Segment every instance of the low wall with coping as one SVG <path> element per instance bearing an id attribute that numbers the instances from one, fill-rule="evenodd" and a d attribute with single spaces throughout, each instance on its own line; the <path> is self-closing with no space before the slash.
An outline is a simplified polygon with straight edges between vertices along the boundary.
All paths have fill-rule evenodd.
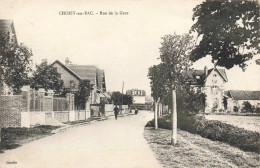
<path id="1" fill-rule="evenodd" d="M 59 121 L 62 122 L 68 122 L 69 120 L 69 111 L 55 111 L 54 114 L 54 118 Z"/>

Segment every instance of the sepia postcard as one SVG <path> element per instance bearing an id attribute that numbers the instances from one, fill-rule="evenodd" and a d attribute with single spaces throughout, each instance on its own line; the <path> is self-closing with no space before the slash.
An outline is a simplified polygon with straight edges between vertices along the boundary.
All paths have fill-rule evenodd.
<path id="1" fill-rule="evenodd" d="M 255 0 L 128 0 L 0 0 L 0 168 L 143 168 L 176 167 L 260 167 L 260 46 L 259 2 Z"/>

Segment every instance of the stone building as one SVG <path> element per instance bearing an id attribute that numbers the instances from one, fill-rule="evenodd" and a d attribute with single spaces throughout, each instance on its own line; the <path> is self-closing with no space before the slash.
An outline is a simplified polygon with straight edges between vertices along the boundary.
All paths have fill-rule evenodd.
<path id="1" fill-rule="evenodd" d="M 93 65 L 79 65 L 71 64 L 71 63 L 68 58 L 66 58 L 65 63 L 66 64 L 64 64 L 57 60 L 52 64 L 52 66 L 57 68 L 58 73 L 62 74 L 61 75 L 61 79 L 64 81 L 64 85 L 65 89 L 69 89 L 72 91 L 76 91 L 81 80 L 87 80 L 89 81 L 92 88 L 90 98 L 91 98 L 91 102 L 92 104 L 96 104 L 100 103 L 100 98 L 104 96 L 102 95 L 107 95 L 106 92 L 106 88 L 105 75 L 104 70 L 99 69 L 97 66 Z"/>
<path id="2" fill-rule="evenodd" d="M 241 112 L 244 105 L 242 104 L 247 101 L 248 102 L 253 106 L 256 108 L 260 108 L 260 91 L 254 91 L 236 90 L 230 90 L 224 93 L 227 98 L 227 111 L 230 112 Z"/>
<path id="3" fill-rule="evenodd" d="M 136 89 L 130 89 L 132 90 L 128 90 L 127 89 L 126 94 L 132 96 L 133 98 L 133 104 L 136 105 L 145 105 L 145 101 L 146 93 L 144 90 Z"/>
<path id="4" fill-rule="evenodd" d="M 228 80 L 224 69 L 219 69 L 215 67 L 211 69 L 206 68 L 205 66 L 204 70 L 197 70 L 189 71 L 188 74 L 189 78 L 188 81 L 192 89 L 196 90 L 198 89 L 202 91 L 206 95 L 205 108 L 205 113 L 216 112 L 220 112 L 225 110 L 224 105 L 224 98 L 225 84 Z"/>

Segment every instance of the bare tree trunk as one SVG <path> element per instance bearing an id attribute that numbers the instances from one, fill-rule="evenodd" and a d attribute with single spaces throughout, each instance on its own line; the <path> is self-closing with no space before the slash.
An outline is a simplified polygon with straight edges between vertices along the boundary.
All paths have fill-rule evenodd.
<path id="1" fill-rule="evenodd" d="M 172 145 L 176 145 L 177 141 L 177 110 L 176 95 L 176 90 L 173 89 L 172 92 L 172 96 L 173 100 L 171 101 L 173 101 L 172 106 L 172 130 L 171 143 Z"/>
<path id="2" fill-rule="evenodd" d="M 158 129 L 158 106 L 160 98 L 159 98 L 157 102 L 155 102 L 155 110 L 154 115 L 155 125 L 155 129 Z"/>

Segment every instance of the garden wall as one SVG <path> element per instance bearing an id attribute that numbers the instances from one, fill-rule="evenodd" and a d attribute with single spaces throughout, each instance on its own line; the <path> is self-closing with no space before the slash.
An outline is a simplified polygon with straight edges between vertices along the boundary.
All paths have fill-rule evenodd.
<path id="1" fill-rule="evenodd" d="M 17 127 L 21 126 L 21 113 L 22 111 L 27 109 L 27 99 L 26 95 L 2 95 L 4 96 L 0 96 L 0 128 L 7 127 Z"/>

